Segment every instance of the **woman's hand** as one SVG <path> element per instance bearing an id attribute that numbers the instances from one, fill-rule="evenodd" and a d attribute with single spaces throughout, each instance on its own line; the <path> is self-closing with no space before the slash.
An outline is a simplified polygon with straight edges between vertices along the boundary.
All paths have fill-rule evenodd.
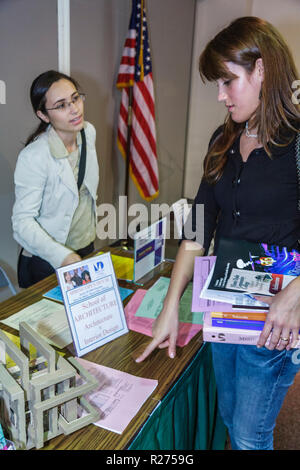
<path id="1" fill-rule="evenodd" d="M 194 241 L 184 240 L 181 244 L 173 268 L 169 287 L 164 302 L 163 308 L 153 325 L 153 339 L 140 356 L 136 360 L 136 362 L 141 362 L 157 347 L 161 348 L 168 347 L 168 354 L 170 358 L 174 358 L 176 354 L 176 344 L 178 333 L 179 321 L 178 317 L 179 313 L 179 305 L 180 299 L 193 274 L 195 257 L 202 255 L 204 251 L 203 247 Z"/>
<path id="2" fill-rule="evenodd" d="M 153 339 L 140 356 L 136 360 L 136 362 L 142 362 L 156 347 L 161 348 L 168 347 L 168 354 L 170 358 L 174 358 L 176 354 L 176 344 L 178 333 L 178 304 L 171 307 L 164 307 L 154 323 L 152 331 L 153 331 Z"/>
<path id="3" fill-rule="evenodd" d="M 81 261 L 81 257 L 76 253 L 70 253 L 70 254 L 66 256 L 61 265 L 62 266 L 66 266 L 70 264 L 75 263 L 79 261 Z"/>
<path id="4" fill-rule="evenodd" d="M 257 345 L 259 347 L 265 346 L 267 348 L 271 350 L 275 349 L 282 350 L 286 348 L 287 350 L 291 349 L 299 337 L 300 321 L 300 277 L 297 277 L 282 290 L 273 297 L 259 296 L 255 296 L 256 299 L 269 304 L 270 306 L 263 330 L 259 338 Z M 270 335 L 270 340 L 267 346 L 266 343 Z"/>

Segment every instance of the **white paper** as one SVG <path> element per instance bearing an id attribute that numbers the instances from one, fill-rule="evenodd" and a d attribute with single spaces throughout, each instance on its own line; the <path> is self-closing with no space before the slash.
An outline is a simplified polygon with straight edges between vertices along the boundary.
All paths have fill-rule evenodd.
<path id="1" fill-rule="evenodd" d="M 19 331 L 19 323 L 23 321 L 26 322 L 50 344 L 58 347 L 62 349 L 72 342 L 72 338 L 66 315 L 64 306 L 46 299 L 41 300 L 21 310 L 15 314 L 4 320 L 1 320 L 2 323 L 7 325 Z"/>

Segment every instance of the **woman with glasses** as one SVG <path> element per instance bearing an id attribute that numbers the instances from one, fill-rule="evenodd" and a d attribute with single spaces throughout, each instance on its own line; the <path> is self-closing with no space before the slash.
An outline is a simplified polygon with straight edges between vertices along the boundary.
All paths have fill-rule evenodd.
<path id="1" fill-rule="evenodd" d="M 300 108 L 295 96 L 294 87 L 299 76 L 287 45 L 279 33 L 270 23 L 255 17 L 243 17 L 235 20 L 226 28 L 219 32 L 207 45 L 201 55 L 199 65 L 201 78 L 216 83 L 218 91 L 218 101 L 223 103 L 228 111 L 224 122 L 213 134 L 204 162 L 204 174 L 192 210 L 194 231 L 203 227 L 203 220 L 195 220 L 197 204 L 204 204 L 204 239 L 202 243 L 192 240 L 183 240 L 179 249 L 162 311 L 154 324 L 152 341 L 138 358 L 137 363 L 143 360 L 157 347 L 167 347 L 169 357 L 175 357 L 178 331 L 178 307 L 180 298 L 193 275 L 195 256 L 207 255 L 212 239 L 216 251 L 220 237 L 268 243 L 299 250 L 300 230 L 300 214 L 298 203 L 297 157 L 300 139 Z M 232 449 L 267 450 L 273 449 L 273 431 L 277 417 L 286 393 L 300 367 L 296 345 L 300 327 L 300 276 L 271 298 L 258 297 L 270 305 L 266 321 L 256 346 L 234 344 L 212 343 L 213 362 L 217 386 L 219 410 L 230 435 Z"/>
<path id="2" fill-rule="evenodd" d="M 54 272 L 56 268 L 76 262 L 94 250 L 94 242 L 96 235 L 96 203 L 99 172 L 95 143 L 96 134 L 94 126 L 84 120 L 84 94 L 80 93 L 78 85 L 74 79 L 56 71 L 50 70 L 40 75 L 33 81 L 30 92 L 31 101 L 34 112 L 40 121 L 39 126 L 27 140 L 25 147 L 19 154 L 15 171 L 15 203 L 13 209 L 12 221 L 14 238 L 22 247 L 18 263 L 18 277 L 20 287 L 28 287 Z"/>

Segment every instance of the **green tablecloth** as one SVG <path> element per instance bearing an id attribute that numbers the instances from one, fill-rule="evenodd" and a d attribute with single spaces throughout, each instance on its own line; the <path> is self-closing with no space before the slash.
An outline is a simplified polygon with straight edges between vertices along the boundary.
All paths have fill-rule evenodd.
<path id="1" fill-rule="evenodd" d="M 217 400 L 215 379 L 213 369 L 210 343 L 204 343 L 185 371 L 160 404 L 154 411 L 138 434 L 129 446 L 129 450 L 220 450 L 224 449 L 226 438 L 226 429 L 217 410 Z"/>

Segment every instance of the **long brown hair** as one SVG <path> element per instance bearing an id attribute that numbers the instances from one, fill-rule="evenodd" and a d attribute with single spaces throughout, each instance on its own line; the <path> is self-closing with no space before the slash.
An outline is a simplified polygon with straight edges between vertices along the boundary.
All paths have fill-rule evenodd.
<path id="1" fill-rule="evenodd" d="M 292 103 L 292 96 L 293 92 L 292 85 L 297 78 L 297 70 L 291 53 L 286 43 L 276 28 L 266 21 L 256 17 L 243 17 L 235 20 L 226 28 L 221 31 L 209 42 L 200 56 L 199 67 L 200 75 L 203 81 L 215 81 L 219 79 L 232 79 L 236 77 L 226 66 L 225 62 L 232 62 L 244 67 L 249 74 L 254 70 L 257 59 L 262 58 L 264 69 L 264 76 L 260 96 L 260 103 L 253 120 L 253 127 L 257 126 L 259 139 L 269 156 L 271 156 L 269 144 L 284 145 L 288 144 L 278 137 L 283 129 L 297 130 L 294 126 L 296 121 L 300 121 L 300 110 L 299 105 Z M 245 123 L 235 123 L 228 114 L 223 125 L 223 131 L 211 146 L 204 160 L 204 178 L 211 183 L 217 182 L 222 175 L 227 159 L 227 152 L 237 137 L 244 130 Z"/>

